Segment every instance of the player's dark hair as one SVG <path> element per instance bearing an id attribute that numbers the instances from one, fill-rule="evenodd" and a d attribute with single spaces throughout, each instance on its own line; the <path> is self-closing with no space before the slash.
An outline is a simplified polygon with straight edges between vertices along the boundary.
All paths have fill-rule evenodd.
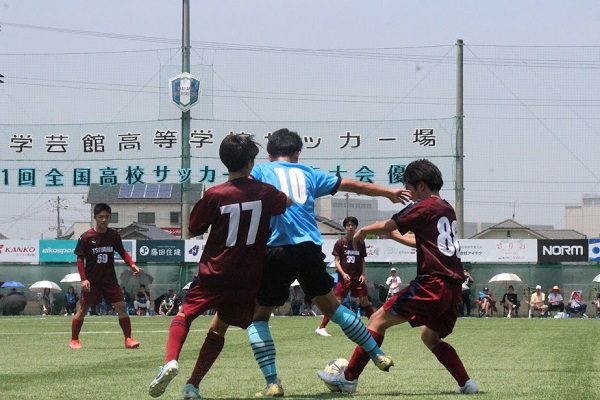
<path id="1" fill-rule="evenodd" d="M 98 203 L 94 208 L 93 213 L 95 218 L 100 212 L 105 211 L 107 211 L 110 215 L 112 212 L 111 213 L 111 208 L 108 204 L 104 203 Z"/>
<path id="2" fill-rule="evenodd" d="M 403 183 L 413 185 L 411 186 L 416 186 L 418 182 L 423 181 L 430 190 L 438 191 L 442 188 L 443 184 L 442 174 L 438 167 L 427 159 L 421 159 L 409 163 L 403 175 Z"/>
<path id="3" fill-rule="evenodd" d="M 284 156 L 291 157 L 297 152 L 301 151 L 303 146 L 302 139 L 297 133 L 286 128 L 282 128 L 270 134 L 268 139 L 267 148 L 268 154 L 274 157 Z"/>
<path id="4" fill-rule="evenodd" d="M 358 226 L 358 221 L 356 217 L 352 216 L 347 216 L 343 221 L 343 226 L 345 227 L 349 224 L 347 223 L 352 223 L 356 226 Z"/>
<path id="5" fill-rule="evenodd" d="M 259 152 L 258 144 L 253 139 L 253 135 L 241 134 L 228 134 L 223 140 L 220 145 L 219 152 L 220 159 L 230 172 L 237 172 L 243 169 L 250 161 L 254 160 Z"/>

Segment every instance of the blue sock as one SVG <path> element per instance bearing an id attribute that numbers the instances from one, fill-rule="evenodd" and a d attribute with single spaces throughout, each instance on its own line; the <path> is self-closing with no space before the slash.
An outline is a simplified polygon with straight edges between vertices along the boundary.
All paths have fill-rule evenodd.
<path id="1" fill-rule="evenodd" d="M 268 384 L 273 383 L 277 378 L 277 374 L 275 362 L 276 356 L 276 351 L 269 327 L 268 322 L 264 321 L 254 321 L 247 327 L 249 341 L 256 360 L 267 383 Z"/>
<path id="2" fill-rule="evenodd" d="M 367 350 L 372 360 L 377 355 L 383 353 L 365 326 L 357 315 L 344 306 L 340 305 L 330 319 L 330 320 L 339 325 L 346 336 L 355 343 L 362 347 L 366 352 Z"/>

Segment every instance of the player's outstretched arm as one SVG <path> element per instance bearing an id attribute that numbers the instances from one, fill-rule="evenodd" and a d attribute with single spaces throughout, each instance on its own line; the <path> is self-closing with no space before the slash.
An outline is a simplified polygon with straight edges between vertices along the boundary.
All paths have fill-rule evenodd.
<path id="1" fill-rule="evenodd" d="M 353 242 L 354 248 L 357 248 L 359 242 L 364 241 L 367 235 L 371 234 L 378 235 L 383 234 L 387 234 L 397 229 L 396 223 L 392 219 L 385 221 L 379 221 L 375 223 L 361 228 L 357 230 L 353 238 Z"/>
<path id="2" fill-rule="evenodd" d="M 403 235 L 399 231 L 395 230 L 386 234 L 386 233 L 379 235 L 383 238 L 393 240 L 406 246 L 416 248 L 416 239 L 414 235 L 408 233 Z"/>
<path id="3" fill-rule="evenodd" d="M 406 204 L 411 199 L 410 192 L 404 189 L 394 189 L 385 187 L 371 183 L 348 179 L 342 179 L 339 188 L 340 191 L 350 192 L 354 193 L 367 195 L 375 197 L 375 196 L 388 198 L 393 203 L 399 203 Z"/>

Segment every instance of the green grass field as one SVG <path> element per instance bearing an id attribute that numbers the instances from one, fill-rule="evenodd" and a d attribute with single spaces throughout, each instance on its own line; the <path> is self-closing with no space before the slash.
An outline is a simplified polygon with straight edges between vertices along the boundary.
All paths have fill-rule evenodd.
<path id="1" fill-rule="evenodd" d="M 134 337 L 141 341 L 140 349 L 126 350 L 116 317 L 87 317 L 81 334 L 82 350 L 73 350 L 68 347 L 71 318 L 61 316 L 43 317 L 0 317 L 0 399 L 149 399 L 146 388 L 164 361 L 164 352 L 170 317 L 132 317 Z M 600 319 L 483 319 L 459 319 L 454 333 L 447 339 L 459 352 L 470 374 L 479 384 L 481 393 L 473 397 L 487 400 L 565 398 L 582 400 L 600 398 L 598 334 Z M 390 329 L 383 346 L 384 351 L 394 358 L 396 366 L 388 373 L 381 372 L 372 365 L 368 366 L 360 379 L 357 392 L 353 396 L 330 393 L 314 373 L 330 360 L 338 357 L 349 358 L 354 346 L 333 323 L 327 327 L 333 337 L 323 338 L 313 333 L 321 318 L 309 317 L 273 317 L 271 324 L 278 351 L 278 367 L 287 399 L 335 399 L 339 398 L 384 399 L 396 398 L 439 399 L 457 397 L 452 392 L 456 383 L 419 340 L 419 330 L 404 325 Z M 223 352 L 201 385 L 201 391 L 206 399 L 248 399 L 264 386 L 264 381 L 255 362 L 244 330 L 232 327 L 227 335 Z M 211 317 L 200 317 L 193 325 L 180 359 L 180 372 L 161 399 L 180 399 L 180 391 L 191 371 Z"/>

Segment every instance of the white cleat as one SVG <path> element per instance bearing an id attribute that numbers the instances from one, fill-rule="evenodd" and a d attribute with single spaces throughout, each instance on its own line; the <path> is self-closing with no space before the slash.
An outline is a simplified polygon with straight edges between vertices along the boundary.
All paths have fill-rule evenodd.
<path id="1" fill-rule="evenodd" d="M 479 392 L 478 386 L 474 380 L 470 379 L 465 383 L 465 385 L 456 389 L 455 392 L 457 394 L 474 394 Z"/>
<path id="2" fill-rule="evenodd" d="M 318 335 L 326 337 L 331 337 L 331 333 L 330 335 L 326 330 L 326 328 L 317 328 L 315 331 Z"/>
<path id="3" fill-rule="evenodd" d="M 332 374 L 322 370 L 318 370 L 317 374 L 322 381 L 329 387 L 333 386 L 343 393 L 355 393 L 358 383 L 357 379 L 350 381 L 347 380 L 344 375 L 344 370 L 334 374 Z"/>
<path id="4" fill-rule="evenodd" d="M 175 378 L 179 371 L 178 368 L 178 362 L 175 360 L 171 360 L 161 368 L 157 376 L 151 383 L 148 390 L 151 397 L 158 397 L 162 395 L 165 391 L 171 380 Z"/>

